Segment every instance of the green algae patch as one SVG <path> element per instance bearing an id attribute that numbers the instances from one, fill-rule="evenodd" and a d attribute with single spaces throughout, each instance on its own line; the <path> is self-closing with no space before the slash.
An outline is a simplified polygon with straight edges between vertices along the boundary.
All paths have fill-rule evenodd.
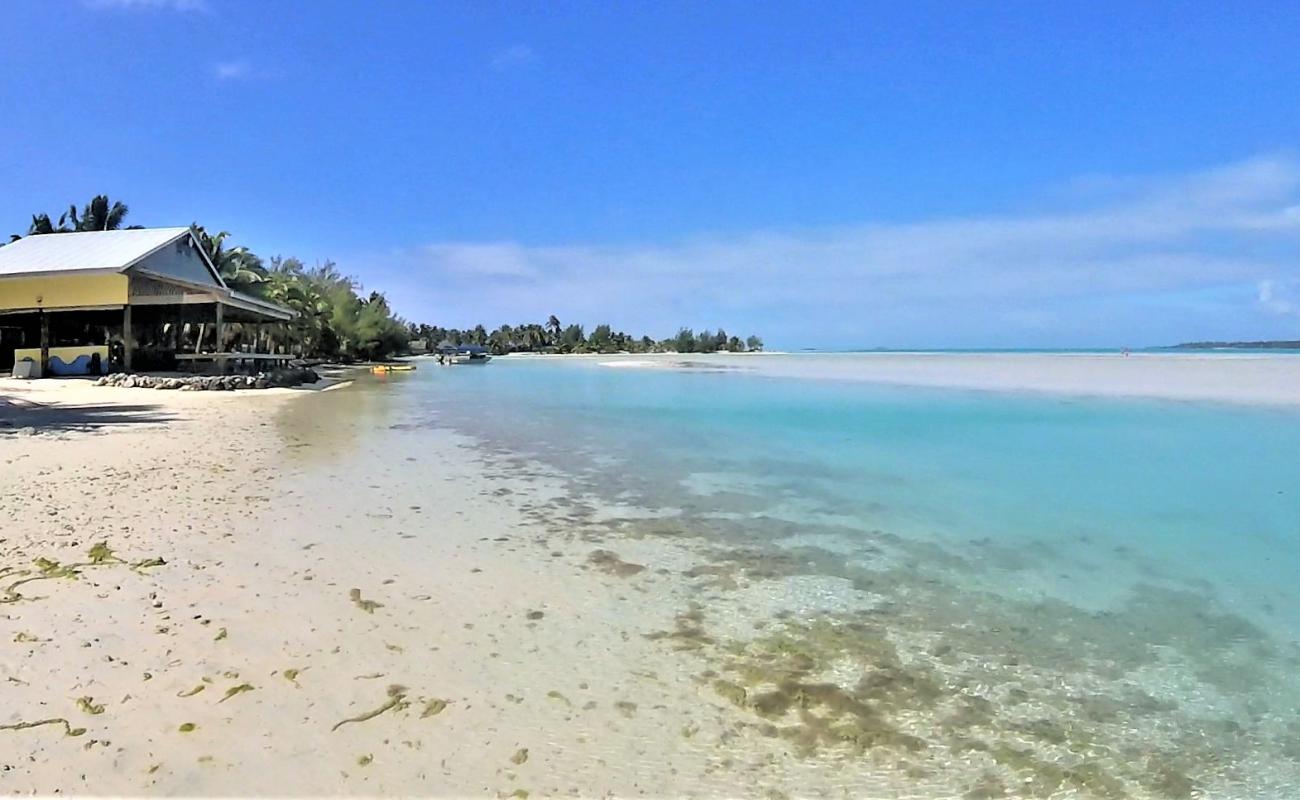
<path id="1" fill-rule="evenodd" d="M 77 699 L 76 703 L 79 709 L 88 714 L 93 715 L 99 715 L 104 713 L 106 707 L 102 704 L 95 704 L 92 697 L 88 696 L 84 696 Z"/>
<path id="2" fill-rule="evenodd" d="M 290 668 L 284 670 L 282 674 L 285 679 L 297 685 L 297 678 L 301 671 L 299 668 Z"/>
<path id="3" fill-rule="evenodd" d="M 220 703 L 230 699 L 240 694 L 252 691 L 256 688 L 247 682 L 227 689 L 222 699 L 218 701 Z"/>
<path id="4" fill-rule="evenodd" d="M 520 748 L 511 756 L 510 761 L 512 764 L 521 765 L 528 761 L 529 756 L 529 752 L 527 748 Z"/>
<path id="5" fill-rule="evenodd" d="M 608 574 L 620 577 L 631 577 L 645 570 L 644 565 L 624 561 L 615 553 L 608 550 L 598 549 L 589 554 L 588 561 L 591 565 Z"/>
<path id="6" fill-rule="evenodd" d="M 427 701 L 421 714 L 421 718 L 426 718 L 438 715 L 448 707 L 448 701 L 441 699 L 435 698 Z"/>
<path id="7" fill-rule="evenodd" d="M 177 693 L 177 697 L 184 698 L 192 697 L 205 690 L 207 685 L 206 683 L 200 683 L 191 689 L 182 691 Z"/>
<path id="8" fill-rule="evenodd" d="M 557 690 L 551 690 L 547 692 L 547 697 L 558 701 L 569 707 L 572 707 L 572 702 L 563 694 Z"/>
<path id="9" fill-rule="evenodd" d="M 871 625 L 820 620 L 803 624 L 790 624 L 752 641 L 715 643 L 703 629 L 703 613 L 695 606 L 677 617 L 677 632 L 650 638 L 685 638 L 716 644 L 710 649 L 724 675 L 710 669 L 699 677 L 719 696 L 735 707 L 767 721 L 755 727 L 765 736 L 784 738 L 800 756 L 811 757 L 822 748 L 846 749 L 859 755 L 880 748 L 908 754 L 924 751 L 931 745 L 923 739 L 900 728 L 897 717 L 934 711 L 945 697 L 944 685 L 926 664 L 905 665 L 883 631 Z M 840 670 L 851 663 L 860 677 L 849 686 L 815 678 L 833 667 Z"/>
<path id="10" fill-rule="evenodd" d="M 63 725 L 66 737 L 77 737 L 85 734 L 87 729 L 80 727 L 73 727 L 66 718 L 50 718 L 37 721 L 25 721 L 0 726 L 0 730 L 21 731 L 51 725 Z"/>
<path id="11" fill-rule="evenodd" d="M 17 579 L 0 589 L 0 604 L 10 604 L 25 600 L 34 600 L 43 598 L 27 597 L 17 590 L 19 586 L 39 581 L 65 579 L 76 580 L 81 574 L 82 569 L 111 567 L 128 563 L 113 553 L 106 543 L 102 542 L 91 547 L 87 553 L 88 560 L 83 562 L 64 564 L 57 560 L 41 556 L 33 560 L 31 569 L 21 569 L 7 568 L 0 569 L 0 577 Z M 152 559 L 148 561 L 161 565 L 165 563 L 162 559 Z M 137 564 L 129 564 L 130 568 L 136 568 Z"/>
<path id="12" fill-rule="evenodd" d="M 354 604 L 363 611 L 367 613 L 373 614 L 376 609 L 384 607 L 382 604 L 375 601 L 362 598 L 361 590 L 358 588 L 352 588 L 349 593 L 349 597 Z"/>
<path id="13" fill-rule="evenodd" d="M 723 679 L 718 679 L 713 682 L 712 687 L 720 696 L 738 706 L 745 706 L 748 699 L 748 694 L 746 689 L 730 681 Z"/>
<path id="14" fill-rule="evenodd" d="M 220 641 L 224 640 L 228 637 L 228 633 L 227 628 L 221 627 L 218 632 L 214 638 L 214 641 Z"/>
<path id="15" fill-rule="evenodd" d="M 358 757 L 357 762 L 358 766 L 363 767 L 369 766 L 374 760 L 373 754 L 366 754 Z"/>
<path id="16" fill-rule="evenodd" d="M 34 564 L 39 572 L 39 576 L 43 578 L 75 578 L 79 574 L 76 570 L 76 565 L 63 565 L 56 560 L 41 557 L 34 560 Z"/>
<path id="17" fill-rule="evenodd" d="M 178 731 L 182 733 L 190 733 L 197 729 L 197 725 L 191 722 L 187 722 L 182 724 L 178 727 Z"/>
<path id="18" fill-rule="evenodd" d="M 1086 796 L 1103 800 L 1121 800 L 1128 796 L 1124 783 L 1106 772 L 1096 762 L 1083 762 L 1069 766 L 1039 758 L 1030 749 L 1019 749 L 1003 743 L 991 749 L 990 754 L 996 762 L 1011 770 L 1021 778 L 1025 788 L 1037 796 L 1051 796 L 1064 791 L 1073 794 L 1086 791 Z"/>
<path id="19" fill-rule="evenodd" d="M 89 549 L 87 556 L 92 564 L 97 565 L 113 562 L 121 563 L 121 559 L 117 557 L 106 542 L 99 542 Z"/>
<path id="20" fill-rule="evenodd" d="M 410 703 L 406 700 L 407 688 L 397 684 L 389 686 L 387 691 L 388 699 L 384 704 L 372 710 L 353 717 L 342 720 L 332 727 L 330 731 L 336 731 L 341 727 L 347 724 L 365 722 L 390 711 L 399 711 L 409 707 Z"/>
<path id="21" fill-rule="evenodd" d="M 702 624 L 704 617 L 701 609 L 693 604 L 689 611 L 676 615 L 674 631 L 656 631 L 642 636 L 650 641 L 666 640 L 671 642 L 674 650 L 684 651 L 689 650 L 698 650 L 707 645 L 715 644 L 716 640 L 703 629 Z"/>

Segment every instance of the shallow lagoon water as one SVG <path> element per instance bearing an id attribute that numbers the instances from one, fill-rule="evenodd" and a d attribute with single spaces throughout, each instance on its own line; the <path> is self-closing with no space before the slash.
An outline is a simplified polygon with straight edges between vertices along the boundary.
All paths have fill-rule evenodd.
<path id="1" fill-rule="evenodd" d="M 678 538 L 712 562 L 686 575 L 701 594 L 663 639 L 696 659 L 720 695 L 810 757 L 839 746 L 904 753 L 899 770 L 969 772 L 959 783 L 975 796 L 1028 796 L 1281 797 L 1297 790 L 1300 606 L 1293 578 L 1300 564 L 1300 469 L 1300 412 L 1207 404 L 885 387 L 867 383 L 764 375 L 763 369 L 713 370 L 698 358 L 684 369 L 610 369 L 593 360 L 504 359 L 482 368 L 438 369 L 432 362 L 381 387 L 385 415 L 408 449 L 423 427 L 455 427 L 507 461 L 527 457 L 569 477 L 575 496 L 641 511 L 609 522 L 615 536 Z"/>
<path id="2" fill-rule="evenodd" d="M 415 380 L 413 401 L 438 419 L 497 444 L 544 456 L 558 466 L 600 476 L 609 492 L 630 491 L 652 504 L 805 522 L 818 520 L 964 547 L 984 541 L 1007 551 L 1011 567 L 1037 553 L 1058 552 L 1077 575 L 1027 575 L 1035 584 L 1081 601 L 1127 590 L 1124 581 L 1141 574 L 1150 579 L 1212 584 L 1241 613 L 1269 619 L 1281 635 L 1300 636 L 1300 601 L 1292 578 L 1300 564 L 1300 472 L 1293 463 L 1300 446 L 1300 412 L 1165 401 L 1095 399 L 893 387 L 775 378 L 732 372 L 608 369 L 592 362 L 539 362 L 505 358 L 481 370 L 423 370 Z M 1080 563 L 1101 572 L 1092 578 L 1077 569 Z"/>

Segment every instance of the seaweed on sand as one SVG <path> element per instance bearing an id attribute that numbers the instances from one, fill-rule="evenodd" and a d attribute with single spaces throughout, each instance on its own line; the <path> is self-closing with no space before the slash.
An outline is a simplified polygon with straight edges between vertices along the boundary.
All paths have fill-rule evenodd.
<path id="1" fill-rule="evenodd" d="M 6 725 L 0 725 L 0 730 L 9 730 L 16 731 L 29 729 L 54 724 L 60 724 L 64 726 L 65 734 L 70 737 L 75 737 L 80 736 L 86 733 L 86 729 L 78 727 L 74 729 L 66 718 L 51 718 L 32 722 L 25 721 Z"/>
<path id="2" fill-rule="evenodd" d="M 219 702 L 224 702 L 239 694 L 252 691 L 256 688 L 251 685 L 252 684 L 244 683 L 227 689 L 223 697 Z"/>
<path id="3" fill-rule="evenodd" d="M 90 548 L 87 554 L 88 561 L 64 564 L 56 560 L 44 557 L 37 557 L 33 562 L 34 570 L 7 568 L 0 570 L 0 576 L 7 578 L 21 576 L 0 590 L 0 604 L 15 603 L 25 599 L 39 599 L 27 597 L 18 591 L 18 587 L 32 582 L 65 578 L 76 580 L 82 569 L 96 567 L 110 567 L 128 563 L 116 556 L 106 542 L 100 542 Z M 151 558 L 127 565 L 136 571 L 148 567 L 165 565 L 162 558 Z"/>
<path id="4" fill-rule="evenodd" d="M 623 561 L 615 552 L 599 549 L 592 552 L 588 558 L 589 563 L 607 573 L 619 577 L 629 577 L 637 574 L 647 569 L 644 565 Z"/>
<path id="5" fill-rule="evenodd" d="M 674 642 L 673 649 L 678 651 L 691 650 L 697 650 L 706 645 L 715 644 L 715 639 L 704 631 L 702 624 L 704 618 L 702 610 L 697 604 L 692 604 L 689 611 L 679 614 L 675 617 L 675 631 L 657 631 L 642 635 L 647 639 L 651 640 L 668 639 Z"/>
<path id="6" fill-rule="evenodd" d="M 106 707 L 102 704 L 95 704 L 92 697 L 88 696 L 78 697 L 77 704 L 78 708 L 84 712 L 91 715 L 98 715 L 104 713 Z"/>
<path id="7" fill-rule="evenodd" d="M 558 701 L 569 707 L 572 707 L 572 702 L 562 693 L 557 690 L 551 690 L 547 692 L 547 697 Z"/>
<path id="8" fill-rule="evenodd" d="M 350 600 L 359 608 L 367 613 L 373 614 L 375 609 L 383 607 L 383 604 L 377 602 L 372 600 L 363 599 L 359 588 L 352 588 L 349 593 Z"/>
<path id="9" fill-rule="evenodd" d="M 406 698 L 408 689 L 402 685 L 394 684 L 389 686 L 387 691 L 388 699 L 384 704 L 372 710 L 356 716 L 342 720 L 334 725 L 331 730 L 336 731 L 344 725 L 351 723 L 358 723 L 367 721 L 390 711 L 399 711 L 409 707 L 410 703 Z"/>

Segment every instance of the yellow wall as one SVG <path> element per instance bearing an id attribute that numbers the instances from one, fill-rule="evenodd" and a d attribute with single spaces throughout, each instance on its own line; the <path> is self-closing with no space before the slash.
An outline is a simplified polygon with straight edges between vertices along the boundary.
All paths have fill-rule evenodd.
<path id="1" fill-rule="evenodd" d="M 121 274 L 88 274 L 0 279 L 0 310 L 33 309 L 39 308 L 52 309 L 89 306 L 122 305 L 127 304 L 128 288 L 128 277 Z"/>

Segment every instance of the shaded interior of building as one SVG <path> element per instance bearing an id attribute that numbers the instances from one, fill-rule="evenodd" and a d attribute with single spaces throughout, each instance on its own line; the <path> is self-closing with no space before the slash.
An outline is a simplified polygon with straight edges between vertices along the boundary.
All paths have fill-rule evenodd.
<path id="1" fill-rule="evenodd" d="M 262 353 L 271 349 L 272 334 L 283 324 L 278 321 L 268 322 L 265 316 L 224 305 L 203 304 L 129 306 L 125 309 L 46 311 L 0 314 L 0 370 L 8 372 L 16 362 L 15 351 L 42 349 L 42 327 L 46 328 L 45 348 L 56 351 L 65 348 L 106 347 L 107 362 L 100 371 L 88 370 L 92 375 L 120 371 L 170 371 L 189 367 L 176 354 L 238 351 L 242 348 Z"/>

